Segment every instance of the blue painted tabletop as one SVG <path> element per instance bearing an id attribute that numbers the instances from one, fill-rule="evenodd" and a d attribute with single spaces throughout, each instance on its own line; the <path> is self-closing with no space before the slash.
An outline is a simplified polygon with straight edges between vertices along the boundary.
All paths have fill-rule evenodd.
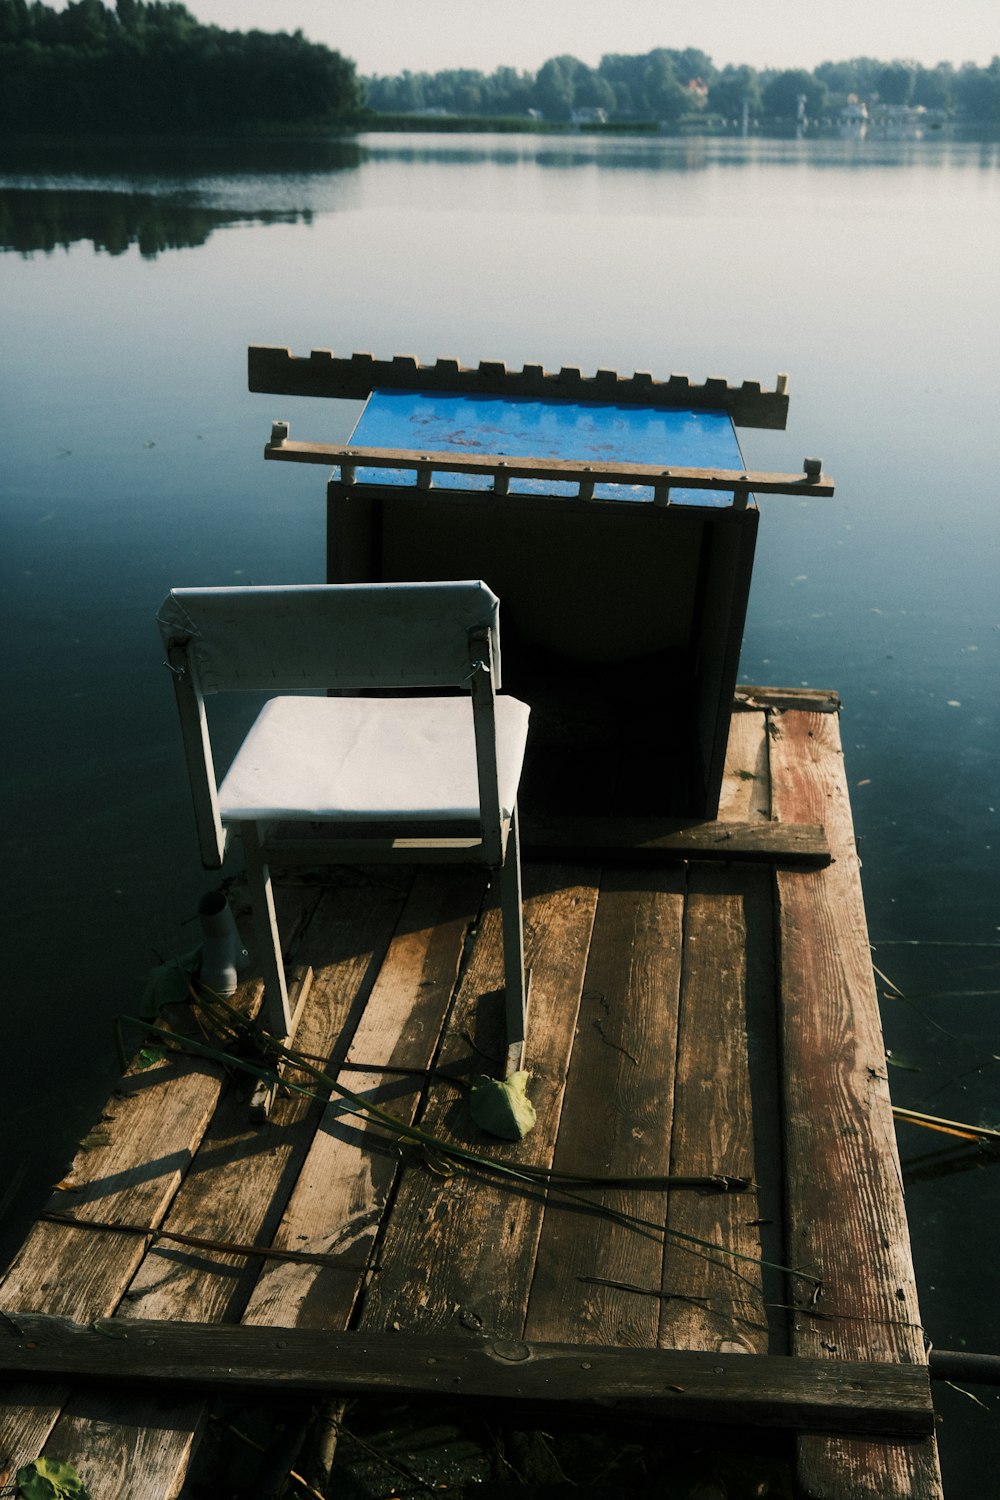
<path id="1" fill-rule="evenodd" d="M 475 396 L 378 389 L 371 394 L 351 436 L 351 445 L 409 450 L 551 458 L 589 462 L 631 462 L 706 468 L 744 469 L 736 432 L 727 412 L 523 397 Z M 510 492 L 575 496 L 578 486 L 567 482 L 512 479 Z M 415 486 L 415 472 L 384 469 L 358 468 L 357 481 L 392 486 Z M 731 494 L 701 490 L 672 490 L 671 502 L 721 508 L 732 503 Z M 488 490 L 492 481 L 486 476 L 437 473 L 434 478 L 435 488 Z M 652 502 L 651 486 L 598 485 L 594 493 L 600 498 Z"/>

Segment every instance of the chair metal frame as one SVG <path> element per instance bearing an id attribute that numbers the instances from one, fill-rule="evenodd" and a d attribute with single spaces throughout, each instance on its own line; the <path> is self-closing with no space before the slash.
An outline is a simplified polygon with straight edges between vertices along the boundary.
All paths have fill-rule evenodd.
<path id="1" fill-rule="evenodd" d="M 498 601 L 483 582 L 464 582 L 173 589 L 157 614 L 176 696 L 203 866 L 221 868 L 231 831 L 242 838 L 257 947 L 264 978 L 263 1020 L 272 1035 L 287 1040 L 293 1027 L 271 879 L 271 865 L 447 862 L 480 864 L 500 874 L 507 1037 L 504 1077 L 524 1066 L 527 1012 L 520 861 L 516 794 L 506 816 L 501 801 L 497 733 L 497 692 L 500 682 Z M 417 688 L 460 688 L 470 695 L 479 793 L 478 817 L 472 822 L 454 815 L 406 818 L 392 828 L 379 816 L 324 823 L 317 834 L 315 812 L 270 819 L 222 817 L 205 699 L 213 693 L 251 691 L 364 694 L 358 702 L 371 702 L 372 689 L 410 692 Z M 287 829 L 307 820 L 310 836 L 289 836 Z"/>

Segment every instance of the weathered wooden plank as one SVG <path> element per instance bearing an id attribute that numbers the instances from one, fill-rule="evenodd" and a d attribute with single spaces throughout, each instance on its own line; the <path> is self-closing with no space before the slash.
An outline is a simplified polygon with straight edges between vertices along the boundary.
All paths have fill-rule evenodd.
<path id="1" fill-rule="evenodd" d="M 593 495 L 593 485 L 655 485 L 662 489 L 691 489 L 718 492 L 749 491 L 758 494 L 808 495 L 813 498 L 833 496 L 834 481 L 824 473 L 732 470 L 617 461 L 594 461 L 586 464 L 581 460 L 457 452 L 449 450 L 412 450 L 294 440 L 287 436 L 288 423 L 281 423 L 263 451 L 266 460 L 364 468 L 417 471 L 419 488 L 431 488 L 434 472 L 486 477 L 575 483 L 588 486 L 587 503 L 606 504 Z"/>
<path id="2" fill-rule="evenodd" d="M 717 820 L 699 821 L 654 817 L 606 816 L 559 816 L 532 814 L 525 816 L 524 847 L 535 858 L 563 857 L 660 861 L 745 861 L 816 866 L 830 862 L 830 849 L 822 823 L 787 824 L 762 820 L 743 822 Z"/>
<path id="3" fill-rule="evenodd" d="M 526 365 L 521 371 L 509 370 L 500 362 L 483 362 L 477 367 L 466 367 L 450 359 L 423 366 L 412 359 L 376 360 L 369 353 L 336 358 L 329 350 L 313 350 L 308 357 L 294 357 L 286 346 L 259 345 L 248 349 L 248 382 L 250 391 L 364 400 L 376 388 L 397 388 L 475 394 L 572 397 L 582 400 L 601 399 L 655 406 L 678 405 L 728 410 L 737 425 L 784 429 L 788 406 L 787 383 L 780 376 L 775 391 L 763 390 L 759 382 L 749 380 L 736 387 L 717 380 L 698 385 L 679 375 L 660 382 L 645 372 L 617 377 L 612 392 L 603 376 L 586 378 L 577 368 L 548 372 L 538 365 Z"/>
<path id="4" fill-rule="evenodd" d="M 780 1209 L 780 1166 L 775 1087 L 773 1024 L 774 982 L 770 881 L 764 871 L 700 869 L 690 871 L 685 915 L 677 1074 L 671 1149 L 671 1173 L 690 1175 L 711 1171 L 744 1178 L 753 1186 L 739 1194 L 670 1193 L 668 1226 L 677 1233 L 666 1240 L 659 1339 L 662 1346 L 733 1352 L 785 1352 L 784 1315 L 767 1307 L 783 1301 L 781 1278 L 755 1262 L 779 1259 L 767 1224 Z M 689 1235 L 750 1259 L 708 1251 L 678 1236 Z"/>
<path id="5" fill-rule="evenodd" d="M 877 1440 L 860 1436 L 824 1436 L 817 1434 L 803 1434 L 796 1439 L 798 1492 L 807 1500 L 898 1500 L 943 1500 L 944 1494 L 935 1437 L 888 1440 Z M 847 1432 L 862 1433 L 865 1429 L 847 1424 Z"/>
<path id="6" fill-rule="evenodd" d="M 747 710 L 731 716 L 718 815 L 719 821 L 737 824 L 768 822 L 770 818 L 770 776 L 766 716 L 764 712 Z"/>
<path id="7" fill-rule="evenodd" d="M 923 1340 L 902 1195 L 882 1037 L 838 726 L 834 715 L 791 711 L 773 715 L 771 737 L 772 798 L 775 812 L 782 819 L 822 818 L 829 832 L 835 862 L 820 872 L 777 871 L 780 935 L 781 1031 L 786 1129 L 788 1252 L 792 1264 L 808 1268 L 823 1279 L 822 1293 L 815 1303 L 801 1284 L 789 1290 L 799 1309 L 793 1320 L 793 1350 L 799 1354 L 924 1363 Z M 803 1439 L 799 1446 L 800 1474 L 807 1493 L 843 1500 L 892 1500 L 897 1497 L 935 1498 L 941 1491 L 933 1443 L 918 1448 Z"/>
<path id="8" fill-rule="evenodd" d="M 164 1226 L 171 1231 L 270 1247 L 315 1131 L 322 1106 L 299 1092 L 278 1096 L 267 1123 L 254 1127 L 247 1122 L 244 1090 L 223 1101 Z M 326 890 L 295 958 L 313 967 L 313 981 L 295 1039 L 295 1046 L 311 1057 L 331 1059 L 334 1069 L 346 1052 L 352 1019 L 374 983 L 405 901 L 405 883 L 339 881 Z M 122 1310 L 127 1317 L 209 1321 L 239 1317 L 261 1270 L 260 1261 L 202 1249 L 186 1251 L 162 1242 L 152 1248 L 127 1291 Z M 287 1081 L 312 1086 L 309 1075 L 288 1067 Z"/>
<path id="9" fill-rule="evenodd" d="M 107 1414 L 107 1384 L 89 1386 L 89 1382 L 77 1375 L 69 1402 L 60 1419 L 58 1447 L 50 1443 L 45 1456 L 71 1462 L 84 1481 L 92 1500 L 156 1500 L 164 1494 L 178 1495 L 187 1463 L 176 1463 L 179 1440 L 187 1444 L 190 1421 L 204 1412 L 204 1403 L 198 1400 L 184 1401 L 167 1393 L 156 1396 L 147 1395 L 142 1375 L 131 1379 L 131 1390 L 122 1392 L 122 1399 L 145 1415 L 142 1424 L 135 1429 L 104 1421 Z M 173 1469 L 173 1480 L 170 1490 L 163 1489 L 164 1473 Z M 122 1347 L 120 1341 L 105 1339 L 103 1343 Z M 104 1379 L 118 1379 L 114 1369 Z"/>
<path id="10" fill-rule="evenodd" d="M 449 1177 L 418 1163 L 405 1168 L 380 1250 L 379 1271 L 367 1290 L 361 1321 L 362 1329 L 457 1330 L 503 1337 L 521 1336 L 542 1213 L 542 1196 L 530 1188 L 506 1187 L 460 1170 Z M 434 1089 L 420 1122 L 431 1133 L 449 1135 L 515 1168 L 522 1163 L 545 1168 L 551 1163 L 596 905 L 597 870 L 533 865 L 524 870 L 526 962 L 532 973 L 528 1028 L 528 1058 L 538 1122 L 531 1134 L 517 1144 L 501 1144 L 472 1125 L 466 1102 L 443 1088 Z M 485 911 L 442 1044 L 439 1065 L 459 1073 L 470 1071 L 470 1042 L 478 1070 L 496 1075 L 504 1049 L 500 910 L 493 903 Z"/>
<path id="11" fill-rule="evenodd" d="M 300 1094 L 279 1095 L 266 1125 L 247 1126 L 242 1099 L 224 1102 L 166 1222 L 166 1229 L 270 1247 L 313 1137 L 322 1107 Z M 337 880 L 326 890 L 295 958 L 312 966 L 313 982 L 294 1043 L 302 1053 L 338 1065 L 348 1046 L 352 1026 L 377 977 L 408 893 L 409 873 L 403 879 Z M 240 1316 L 261 1271 L 261 1263 L 223 1254 L 182 1253 L 164 1244 L 150 1252 L 127 1293 L 127 1316 L 196 1320 L 231 1319 Z M 288 1067 L 288 1081 L 313 1087 L 308 1075 Z"/>
<path id="12" fill-rule="evenodd" d="M 147 1070 L 130 1069 L 99 1124 L 80 1148 L 63 1183 L 48 1202 L 47 1210 L 86 1220 L 116 1220 L 154 1229 L 160 1224 L 206 1128 L 222 1086 L 222 1069 L 205 1062 L 175 1056 Z M 146 1250 L 142 1236 L 73 1228 L 41 1219 L 33 1228 L 0 1287 L 0 1311 L 35 1309 L 73 1316 L 83 1321 L 110 1315 Z M 39 1455 L 69 1393 L 68 1389 L 12 1386 L 6 1388 L 0 1408 L 0 1455 L 13 1470 Z"/>
<path id="13" fill-rule="evenodd" d="M 206 1127 L 220 1091 L 221 1069 L 209 1062 L 172 1055 L 146 1070 L 130 1069 L 101 1117 L 101 1123 L 85 1137 L 67 1174 L 46 1204 L 46 1212 L 69 1216 L 82 1222 L 116 1220 L 146 1228 L 158 1227 Z M 6 1274 L 0 1297 L 2 1307 L 34 1308 L 83 1318 L 104 1316 L 115 1305 L 145 1251 L 142 1237 L 78 1230 L 65 1223 L 39 1220 Z"/>
<path id="14" fill-rule="evenodd" d="M 560 1172 L 611 1175 L 667 1175 L 670 1155 L 669 1125 L 676 1060 L 676 1035 L 684 898 L 683 871 L 630 869 L 604 872 L 553 1166 Z M 662 1225 L 666 1214 L 665 1190 L 607 1188 L 581 1190 L 578 1195 L 594 1208 L 581 1207 L 550 1191 L 547 1201 L 525 1325 L 525 1338 L 652 1347 L 656 1343 L 663 1234 L 600 1215 L 602 1207 Z"/>
<path id="15" fill-rule="evenodd" d="M 765 823 L 771 821 L 771 760 L 768 753 L 768 716 L 765 712 L 746 710 L 730 716 L 723 781 L 718 802 L 718 821 L 730 823 Z"/>
<path id="16" fill-rule="evenodd" d="M 315 1126 L 319 1109 L 301 1094 L 279 1096 L 264 1126 L 248 1126 L 248 1088 L 232 1090 L 219 1106 L 163 1226 L 169 1230 L 238 1243 L 269 1245 Z M 92 1392 L 72 1400 L 49 1434 L 46 1450 L 79 1468 L 95 1500 L 119 1496 L 118 1477 L 134 1468 L 141 1477 L 130 1491 L 140 1500 L 175 1495 L 182 1481 L 205 1415 L 204 1400 L 194 1396 L 170 1402 L 146 1393 Z M 300 1021 L 296 1044 L 306 1052 L 328 1058 L 334 1052 L 357 999 L 370 986 L 401 909 L 405 886 L 341 882 L 326 894 L 296 957 L 315 963 L 316 976 Z M 137 1317 L 185 1322 L 238 1317 L 261 1266 L 257 1259 L 160 1241 L 152 1245 L 123 1296 L 114 1330 L 129 1337 L 125 1322 Z M 77 1250 L 86 1257 L 87 1240 Z"/>
<path id="17" fill-rule="evenodd" d="M 336 1097 L 329 1103 L 275 1240 L 276 1247 L 321 1252 L 341 1262 L 335 1266 L 270 1264 L 262 1272 L 244 1317 L 248 1323 L 317 1328 L 345 1327 L 357 1298 L 399 1167 L 399 1155 L 382 1131 L 368 1126 Z M 426 1080 L 380 1069 L 425 1070 L 431 1066 L 456 982 L 465 939 L 482 903 L 484 879 L 482 872 L 459 872 L 436 870 L 420 871 L 370 998 L 353 1037 L 341 1084 L 410 1124 L 426 1089 Z"/>
<path id="18" fill-rule="evenodd" d="M 574 1343 L 484 1339 L 447 1335 L 423 1336 L 148 1321 L 130 1322 L 127 1340 L 106 1337 L 118 1323 L 90 1326 L 28 1313 L 22 1321 L 24 1336 L 0 1338 L 0 1355 L 5 1367 L 38 1373 L 159 1382 L 184 1381 L 243 1388 L 310 1389 L 474 1396 L 607 1406 L 644 1411 L 650 1415 L 821 1429 L 851 1427 L 868 1431 L 908 1434 L 930 1432 L 934 1421 L 927 1368 L 921 1366 L 624 1348 L 596 1345 L 583 1351 Z"/>

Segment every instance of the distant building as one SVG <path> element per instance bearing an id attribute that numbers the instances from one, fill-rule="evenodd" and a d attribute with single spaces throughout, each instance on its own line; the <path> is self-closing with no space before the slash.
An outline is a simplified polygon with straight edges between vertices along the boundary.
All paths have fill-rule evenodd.
<path id="1" fill-rule="evenodd" d="M 865 102 L 852 95 L 838 113 L 838 130 L 841 135 L 848 138 L 863 139 L 867 133 L 869 122 L 869 113 Z"/>
<path id="2" fill-rule="evenodd" d="M 936 130 L 942 128 L 948 118 L 946 111 L 939 109 L 929 109 L 923 106 L 908 106 L 877 103 L 872 108 L 871 119 L 872 128 L 890 139 L 921 140 L 928 129 Z"/>
<path id="3" fill-rule="evenodd" d="M 607 123 L 608 117 L 606 109 L 597 107 L 574 108 L 571 113 L 571 124 L 579 126 L 603 125 Z"/>

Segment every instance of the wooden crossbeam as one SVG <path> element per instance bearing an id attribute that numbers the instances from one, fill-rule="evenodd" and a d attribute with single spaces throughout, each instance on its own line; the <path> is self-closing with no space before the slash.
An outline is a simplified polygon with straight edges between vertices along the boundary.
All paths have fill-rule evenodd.
<path id="1" fill-rule="evenodd" d="M 933 1415 L 927 1366 L 754 1355 L 476 1339 L 453 1335 L 343 1332 L 113 1318 L 84 1326 L 62 1317 L 16 1312 L 5 1314 L 0 1335 L 0 1370 L 9 1375 L 124 1381 L 146 1385 L 159 1382 L 281 1390 L 308 1389 L 479 1397 L 522 1402 L 578 1403 L 669 1418 L 911 1437 L 932 1433 Z"/>
<path id="2" fill-rule="evenodd" d="M 666 505 L 671 489 L 692 489 L 735 493 L 737 505 L 744 504 L 749 493 L 828 497 L 834 494 L 834 483 L 814 460 L 806 460 L 802 474 L 774 472 L 679 467 L 623 462 L 597 463 L 538 457 L 520 457 L 353 446 L 290 440 L 286 423 L 276 423 L 272 439 L 265 447 L 264 457 L 270 460 L 340 466 L 342 483 L 355 483 L 357 468 L 369 468 L 416 472 L 418 490 L 431 489 L 436 471 L 489 478 L 498 493 L 505 493 L 512 478 L 578 484 L 581 498 L 592 500 L 595 485 L 641 485 L 654 488 L 656 500 Z"/>
<path id="3" fill-rule="evenodd" d="M 537 858 L 625 858 L 631 861 L 745 861 L 817 867 L 830 863 L 830 850 L 823 825 L 757 821 L 744 823 L 712 820 L 695 822 L 682 819 L 619 816 L 547 817 L 525 814 L 522 841 L 525 853 Z"/>
<path id="4" fill-rule="evenodd" d="M 735 425 L 784 430 L 788 407 L 787 378 L 779 375 L 775 390 L 764 390 L 759 382 L 747 381 L 735 386 L 716 376 L 699 384 L 678 373 L 660 381 L 644 371 L 625 376 L 614 370 L 600 370 L 590 377 L 574 366 L 551 372 L 531 363 L 516 371 L 497 361 L 483 361 L 473 367 L 462 366 L 456 359 L 439 358 L 434 364 L 421 364 L 413 356 L 399 355 L 383 361 L 366 352 L 338 357 L 328 350 L 314 350 L 307 356 L 294 356 L 285 346 L 259 345 L 248 349 L 249 389 L 253 392 L 365 400 L 374 389 L 399 389 L 469 394 L 571 399 L 662 407 L 685 407 L 728 411 Z"/>
<path id="5" fill-rule="evenodd" d="M 837 690 L 794 687 L 790 688 L 740 683 L 734 694 L 734 710 L 754 710 L 758 709 L 789 710 L 838 714 L 843 706 Z"/>

